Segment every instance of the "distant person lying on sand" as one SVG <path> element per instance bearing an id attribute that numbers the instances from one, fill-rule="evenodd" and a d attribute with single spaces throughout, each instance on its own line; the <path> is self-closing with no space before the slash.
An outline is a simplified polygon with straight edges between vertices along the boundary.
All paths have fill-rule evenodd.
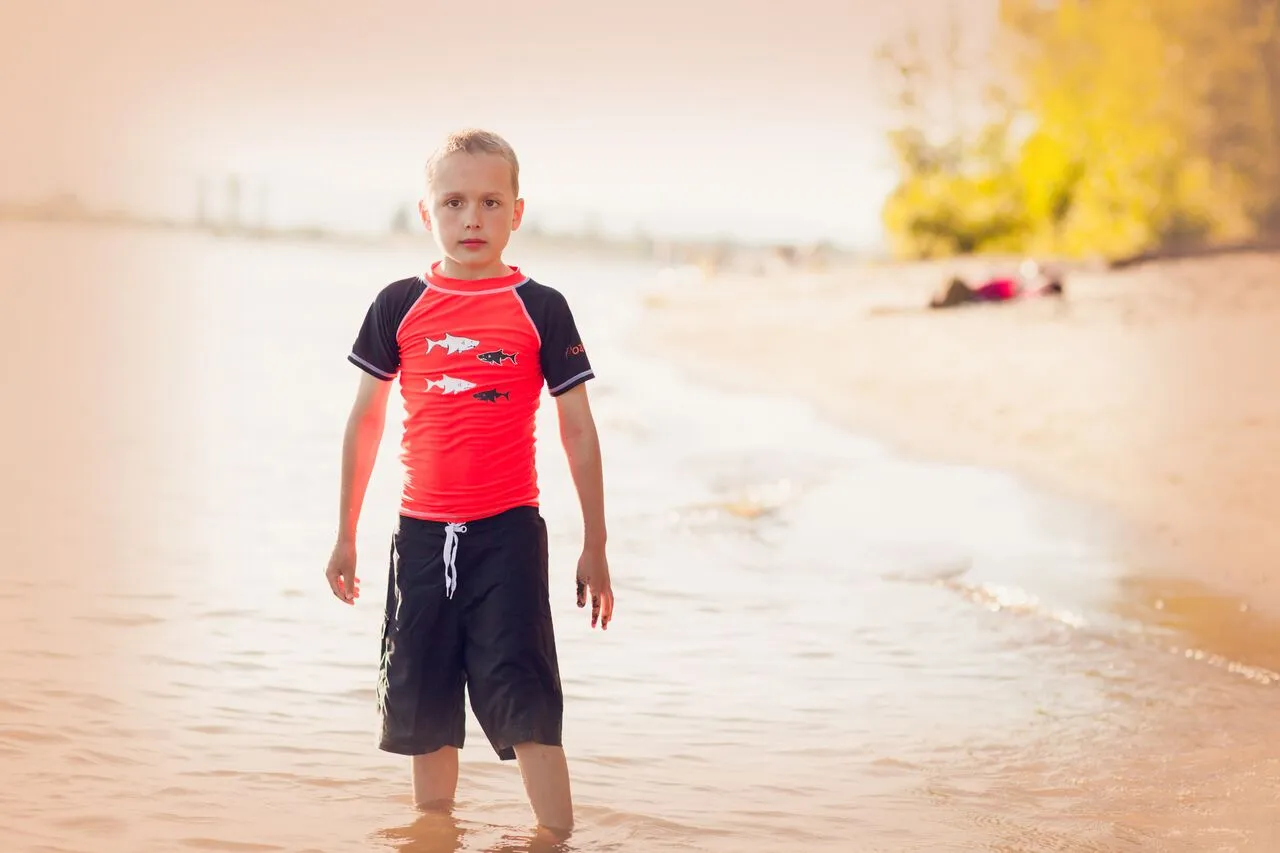
<path id="1" fill-rule="evenodd" d="M 970 285 L 958 276 L 950 279 L 945 290 L 934 295 L 929 302 L 929 308 L 947 308 L 969 303 L 1004 302 L 1020 298 L 1043 296 L 1061 296 L 1065 292 L 1059 276 L 1043 273 L 1037 267 L 1018 276 L 989 278 L 976 287 Z"/>

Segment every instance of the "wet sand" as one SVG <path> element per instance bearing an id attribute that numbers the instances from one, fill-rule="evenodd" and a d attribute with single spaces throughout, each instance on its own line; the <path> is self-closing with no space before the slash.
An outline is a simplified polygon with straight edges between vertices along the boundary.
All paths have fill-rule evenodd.
<path id="1" fill-rule="evenodd" d="M 1049 489 L 1081 499 L 1124 520 L 1130 537 L 1125 555 L 1136 575 L 1177 578 L 1184 604 L 1206 610 L 1228 635 L 1245 608 L 1280 617 L 1280 355 L 1280 255 L 1257 254 L 1151 264 L 1123 271 L 1084 271 L 1069 278 L 1067 298 L 924 312 L 930 292 L 955 269 L 971 273 L 992 267 L 990 261 L 871 267 L 812 274 L 670 278 L 652 291 L 643 334 L 646 347 L 723 386 L 760 390 L 809 401 L 826 416 L 923 458 L 998 467 Z M 1275 661 L 1276 647 L 1260 638 L 1248 652 Z M 1246 638 L 1222 636 L 1220 644 L 1250 645 Z"/>

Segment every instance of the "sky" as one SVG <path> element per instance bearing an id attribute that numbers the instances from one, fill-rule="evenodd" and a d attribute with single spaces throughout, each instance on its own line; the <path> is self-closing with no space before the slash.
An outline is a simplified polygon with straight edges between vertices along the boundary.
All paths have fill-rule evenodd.
<path id="1" fill-rule="evenodd" d="M 397 204 L 417 200 L 425 156 L 449 129 L 483 125 L 508 137 L 520 156 L 528 222 L 563 228 L 593 222 L 604 231 L 865 245 L 880 240 L 879 207 L 893 180 L 884 143 L 889 95 L 873 56 L 878 46 L 914 25 L 935 35 L 954 6 L 979 54 L 990 36 L 996 0 L 897 0 L 892 3 L 826 0 L 653 0 L 630 4 L 561 0 L 538 3 L 374 0 L 366 5 L 325 0 L 7 0 L 0 15 L 0 112 L 7 128 L 0 165 L 0 198 L 71 190 L 93 201 L 182 214 L 193 212 L 201 180 L 208 181 L 210 210 L 221 209 L 228 174 L 243 175 L 246 217 L 360 228 L 385 226 Z"/>

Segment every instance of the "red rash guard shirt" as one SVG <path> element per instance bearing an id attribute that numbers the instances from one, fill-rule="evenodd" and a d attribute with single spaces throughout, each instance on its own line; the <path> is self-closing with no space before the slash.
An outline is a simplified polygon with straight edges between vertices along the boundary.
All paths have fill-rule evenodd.
<path id="1" fill-rule="evenodd" d="M 595 376 L 565 297 L 555 289 L 534 281 L 513 267 L 508 276 L 473 281 L 444 278 L 435 264 L 425 276 L 399 280 L 384 287 L 370 305 L 347 360 L 381 380 L 399 379 L 406 415 L 400 454 L 405 471 L 400 513 L 430 521 L 460 522 L 480 520 L 518 506 L 537 506 L 539 493 L 535 463 L 535 420 L 544 384 L 554 398 Z"/>

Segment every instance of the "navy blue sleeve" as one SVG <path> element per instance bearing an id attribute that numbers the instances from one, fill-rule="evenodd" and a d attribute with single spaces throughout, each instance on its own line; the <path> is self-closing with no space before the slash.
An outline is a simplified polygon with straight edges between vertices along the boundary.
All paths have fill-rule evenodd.
<path id="1" fill-rule="evenodd" d="M 395 378 L 400 368 L 400 352 L 396 334 L 402 321 L 425 289 L 421 279 L 411 278 L 398 281 L 384 287 L 377 295 L 367 310 L 348 357 L 349 361 L 373 376 L 388 381 Z"/>
<path id="2" fill-rule="evenodd" d="M 595 377 L 592 367 L 571 309 L 562 293 L 550 287 L 529 280 L 517 289 L 541 338 L 540 359 L 542 372 L 550 395 L 556 397 Z"/>

